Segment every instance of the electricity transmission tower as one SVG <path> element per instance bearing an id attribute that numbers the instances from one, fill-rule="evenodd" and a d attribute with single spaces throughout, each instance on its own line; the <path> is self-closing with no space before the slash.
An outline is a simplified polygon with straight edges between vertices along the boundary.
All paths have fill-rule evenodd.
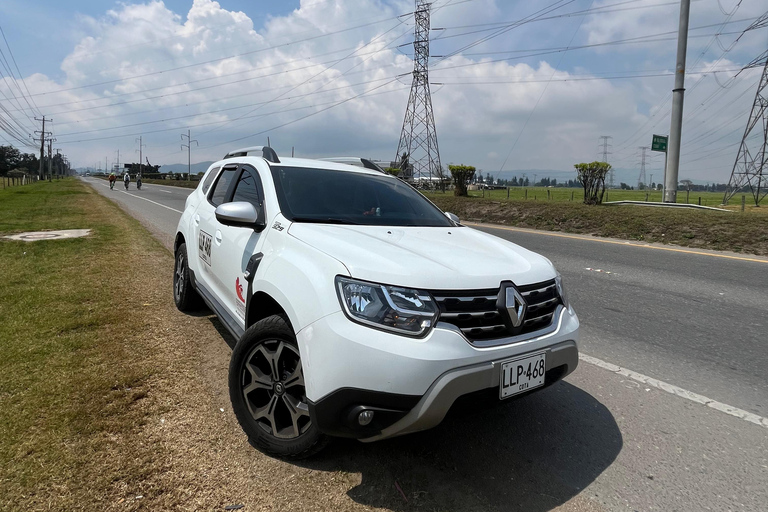
<path id="1" fill-rule="evenodd" d="M 642 146 L 638 148 L 642 150 L 641 161 L 641 167 L 639 176 L 638 181 L 638 189 L 642 189 L 641 185 L 645 186 L 646 180 L 646 167 L 645 169 L 646 161 L 646 151 L 651 148 L 647 146 Z"/>
<path id="2" fill-rule="evenodd" d="M 430 3 L 426 0 L 416 0 L 414 42 L 414 64 L 412 85 L 399 141 L 396 158 L 397 165 L 402 171 L 406 178 L 412 177 L 409 169 L 413 168 L 413 177 L 430 177 L 437 176 L 442 177 L 442 170 L 439 155 L 438 144 L 430 92 L 428 73 L 430 17 Z"/>
<path id="3" fill-rule="evenodd" d="M 602 146 L 602 162 L 608 162 L 608 155 L 611 154 L 607 149 L 611 146 L 608 142 L 613 136 L 599 136 L 600 146 Z M 614 188 L 614 171 L 612 168 L 609 172 L 609 188 Z"/>
<path id="4" fill-rule="evenodd" d="M 763 66 L 763 70 L 752 107 L 732 171 L 728 186 L 724 195 L 723 204 L 727 204 L 734 195 L 745 187 L 748 187 L 756 205 L 768 194 L 768 169 L 766 165 L 768 156 L 768 49 L 741 70 Z M 760 18 L 747 29 L 768 27 L 768 13 Z"/>

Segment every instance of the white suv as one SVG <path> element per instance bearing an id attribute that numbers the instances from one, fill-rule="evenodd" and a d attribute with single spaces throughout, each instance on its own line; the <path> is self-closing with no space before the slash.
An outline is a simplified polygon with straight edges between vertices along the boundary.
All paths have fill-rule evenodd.
<path id="1" fill-rule="evenodd" d="M 186 203 L 175 241 L 174 302 L 184 312 L 206 303 L 238 341 L 232 353 L 229 375 L 230 396 L 235 414 L 253 446 L 269 454 L 285 457 L 307 457 L 322 448 L 329 435 L 371 441 L 430 428 L 440 423 L 457 398 L 472 394 L 503 400 L 549 385 L 576 369 L 579 321 L 565 294 L 559 274 L 548 259 L 499 238 L 461 225 L 455 216 L 441 211 L 411 186 L 394 177 L 375 170 L 325 161 L 278 157 L 270 147 L 234 151 L 212 165 Z"/>

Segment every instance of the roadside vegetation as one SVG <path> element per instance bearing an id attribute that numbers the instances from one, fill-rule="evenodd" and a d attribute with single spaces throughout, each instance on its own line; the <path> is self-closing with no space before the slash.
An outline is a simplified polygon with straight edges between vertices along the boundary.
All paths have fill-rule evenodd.
<path id="1" fill-rule="evenodd" d="M 149 289 L 136 270 L 153 271 L 158 258 L 170 259 L 165 250 L 144 232 L 140 225 L 121 214 L 119 209 L 74 178 L 0 190 L 0 234 L 42 230 L 88 228 L 93 230 L 87 238 L 28 242 L 0 239 L 0 266 L 3 272 L 3 284 L 0 288 L 0 480 L 0 510 L 101 510 L 142 493 L 141 480 L 161 468 L 162 446 L 142 445 L 135 437 L 151 418 L 168 407 L 149 397 L 160 367 L 154 346 L 145 339 L 152 331 L 141 317 L 161 311 L 156 305 L 159 297 Z"/>
<path id="2" fill-rule="evenodd" d="M 428 197 L 443 210 L 456 214 L 464 221 L 487 222 L 520 227 L 643 241 L 665 243 L 691 247 L 730 251 L 762 255 L 768 255 L 768 204 L 761 207 L 747 207 L 744 213 L 740 211 L 740 207 L 730 206 L 728 212 L 702 210 L 611 205 L 585 205 L 579 201 L 506 199 L 506 191 L 490 191 L 496 194 L 489 194 L 485 196 L 458 197 L 438 192 L 427 193 Z M 504 192 L 504 196 L 500 198 L 498 192 Z M 542 189 L 537 189 L 536 197 Z M 545 199 L 547 189 L 543 189 Z"/>

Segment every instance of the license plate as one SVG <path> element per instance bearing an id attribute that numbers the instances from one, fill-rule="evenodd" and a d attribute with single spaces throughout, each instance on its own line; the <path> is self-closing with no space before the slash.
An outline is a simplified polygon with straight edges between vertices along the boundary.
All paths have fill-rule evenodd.
<path id="1" fill-rule="evenodd" d="M 546 368 L 545 357 L 545 352 L 524 356 L 520 358 L 501 363 L 500 388 L 500 399 L 504 399 L 519 393 L 530 390 L 543 385 L 545 380 L 545 372 Z"/>

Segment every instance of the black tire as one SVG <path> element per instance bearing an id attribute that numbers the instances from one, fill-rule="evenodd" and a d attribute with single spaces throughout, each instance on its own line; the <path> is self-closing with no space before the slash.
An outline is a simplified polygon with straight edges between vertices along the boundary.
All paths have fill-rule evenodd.
<path id="1" fill-rule="evenodd" d="M 293 331 L 282 316 L 274 315 L 257 322 L 249 328 L 235 346 L 231 358 L 229 372 L 229 393 L 234 412 L 251 445 L 266 454 L 286 459 L 302 459 L 314 455 L 326 446 L 329 438 L 320 432 L 310 420 L 299 351 Z"/>
<path id="2" fill-rule="evenodd" d="M 173 294 L 176 307 L 183 312 L 191 312 L 200 310 L 203 306 L 202 299 L 192 285 L 189 272 L 187 255 L 186 244 L 182 243 L 178 248 L 175 255 L 175 264 L 173 276 Z"/>

